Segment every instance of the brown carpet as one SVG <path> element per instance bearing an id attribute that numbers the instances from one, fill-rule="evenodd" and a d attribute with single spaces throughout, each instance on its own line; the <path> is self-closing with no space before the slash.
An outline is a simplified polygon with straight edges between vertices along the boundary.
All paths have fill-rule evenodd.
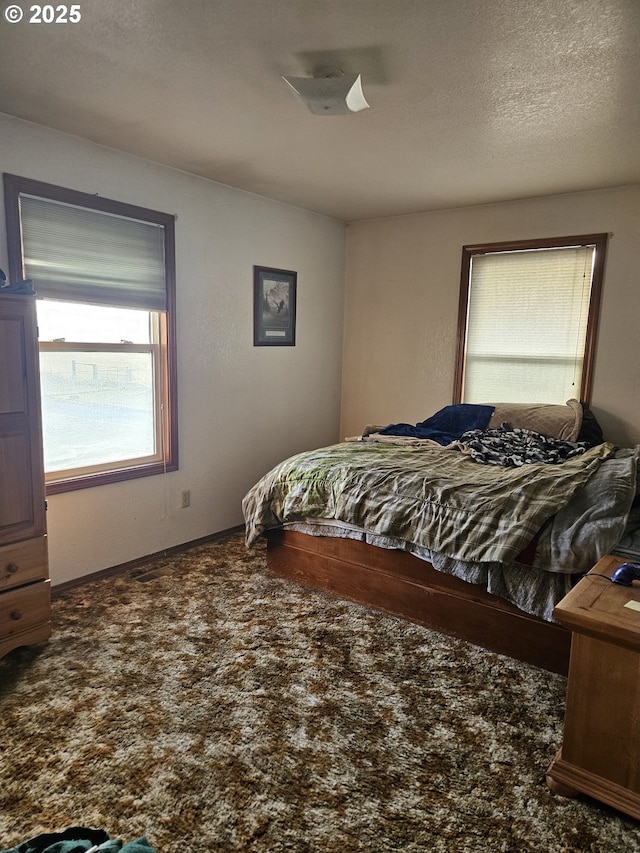
<path id="1" fill-rule="evenodd" d="M 629 853 L 640 850 L 640 824 L 588 799 L 567 800 L 548 792 L 544 773 L 561 740 L 565 679 L 402 621 L 267 575 L 263 547 L 247 552 L 239 535 L 110 579 L 96 581 L 69 592 L 54 602 L 54 634 L 41 650 L 16 650 L 0 662 L 0 850 L 39 833 L 78 824 L 102 829 L 127 841 L 144 834 L 159 853 L 240 852 L 455 851 L 459 853 Z M 156 579 L 138 578 L 154 568 Z"/>

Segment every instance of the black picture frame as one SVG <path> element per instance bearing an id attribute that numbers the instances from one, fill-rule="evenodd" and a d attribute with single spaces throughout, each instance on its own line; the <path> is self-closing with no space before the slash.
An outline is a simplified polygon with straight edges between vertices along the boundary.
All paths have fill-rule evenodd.
<path id="1" fill-rule="evenodd" d="M 295 346 L 297 281 L 297 272 L 255 265 L 253 269 L 254 299 L 254 346 Z"/>

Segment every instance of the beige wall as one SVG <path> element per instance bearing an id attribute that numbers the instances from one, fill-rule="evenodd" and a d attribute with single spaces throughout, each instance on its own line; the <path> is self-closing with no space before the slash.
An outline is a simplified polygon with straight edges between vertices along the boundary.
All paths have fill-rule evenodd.
<path id="1" fill-rule="evenodd" d="M 173 473 L 49 497 L 48 523 L 51 577 L 55 584 L 241 524 L 241 499 L 250 486 L 275 463 L 294 452 L 334 442 L 338 438 L 344 293 L 344 223 L 236 190 L 0 115 L 0 170 L 176 214 L 178 378 L 180 470 Z M 297 342 L 295 347 L 253 347 L 252 274 L 254 264 L 298 271 Z M 0 214 L 0 268 L 8 269 L 3 208 Z M 181 490 L 191 489 L 191 508 L 180 509 Z"/>
<path id="2" fill-rule="evenodd" d="M 347 277 L 341 435 L 357 434 L 366 423 L 418 422 L 451 402 L 454 376 L 461 255 L 462 245 L 541 237 L 602 232 L 610 232 L 603 290 L 592 400 L 592 407 L 609 439 L 622 445 L 640 443 L 640 187 L 634 186 L 361 222 L 349 225 L 347 235 Z"/>

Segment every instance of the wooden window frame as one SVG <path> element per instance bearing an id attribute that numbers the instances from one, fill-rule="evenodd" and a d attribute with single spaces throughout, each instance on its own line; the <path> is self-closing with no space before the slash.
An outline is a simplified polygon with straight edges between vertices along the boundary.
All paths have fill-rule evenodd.
<path id="1" fill-rule="evenodd" d="M 167 308 L 165 312 L 158 312 L 159 322 L 158 362 L 162 372 L 160 407 L 160 423 L 155 425 L 161 439 L 160 457 L 152 461 L 124 460 L 121 467 L 105 466 L 105 470 L 88 470 L 67 477 L 63 472 L 46 483 L 46 494 L 55 494 L 164 473 L 178 469 L 178 422 L 177 387 L 175 244 L 175 219 L 173 215 L 66 188 L 4 173 L 4 188 L 9 272 L 11 282 L 24 279 L 19 203 L 20 194 L 32 195 L 55 201 L 161 225 L 165 233 L 164 255 Z"/>
<path id="2" fill-rule="evenodd" d="M 457 404 L 463 402 L 465 362 L 468 324 L 468 311 L 471 263 L 473 256 L 491 253 L 509 252 L 593 245 L 595 246 L 595 255 L 586 334 L 579 401 L 586 405 L 590 404 L 595 358 L 597 331 L 606 254 L 607 232 L 582 235 L 470 245 L 463 246 L 462 255 L 457 334 L 457 345 L 453 395 L 453 403 Z"/>

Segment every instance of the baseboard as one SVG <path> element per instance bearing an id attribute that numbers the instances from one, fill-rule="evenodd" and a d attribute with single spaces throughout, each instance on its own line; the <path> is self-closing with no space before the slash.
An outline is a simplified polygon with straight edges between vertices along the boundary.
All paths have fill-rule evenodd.
<path id="1" fill-rule="evenodd" d="M 130 570 L 147 564 L 157 559 L 186 551 L 198 546 L 211 542 L 223 540 L 231 536 L 244 531 L 244 525 L 238 525 L 234 527 L 174 546 L 169 547 L 133 560 L 70 580 L 51 587 L 51 595 L 52 599 L 69 590 L 95 581 L 122 574 Z"/>

